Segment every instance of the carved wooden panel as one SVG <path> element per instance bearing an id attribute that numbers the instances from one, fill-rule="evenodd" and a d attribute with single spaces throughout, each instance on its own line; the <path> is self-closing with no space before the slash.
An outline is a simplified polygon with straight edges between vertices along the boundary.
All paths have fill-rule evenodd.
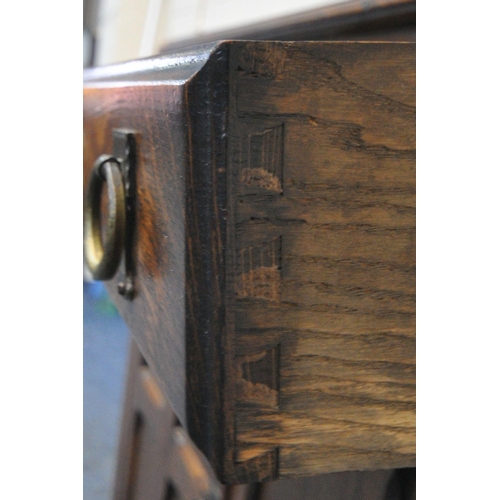
<path id="1" fill-rule="evenodd" d="M 113 496 L 113 500 L 221 500 L 225 498 L 223 487 L 219 484 L 206 460 L 182 429 L 160 387 L 133 339 L 130 346 L 125 403 L 122 419 L 119 454 Z"/>

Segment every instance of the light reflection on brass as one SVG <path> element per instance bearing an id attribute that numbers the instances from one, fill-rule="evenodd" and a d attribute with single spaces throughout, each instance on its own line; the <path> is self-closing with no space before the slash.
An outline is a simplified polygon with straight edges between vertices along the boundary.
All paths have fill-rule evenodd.
<path id="1" fill-rule="evenodd" d="M 109 280 L 114 276 L 119 266 L 124 244 L 126 219 L 125 198 L 125 192 L 118 160 L 112 155 L 102 155 L 95 161 L 90 177 L 84 207 L 84 252 L 86 261 L 93 278 L 97 280 Z M 105 233 L 104 244 L 101 237 L 101 221 L 100 200 L 104 183 L 107 183 L 108 195 L 108 216 Z"/>

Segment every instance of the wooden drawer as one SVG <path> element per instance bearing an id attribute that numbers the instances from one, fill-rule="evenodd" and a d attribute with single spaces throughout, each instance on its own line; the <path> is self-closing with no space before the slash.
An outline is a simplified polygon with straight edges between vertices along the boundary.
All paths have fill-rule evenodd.
<path id="1" fill-rule="evenodd" d="M 132 130 L 137 145 L 135 222 L 129 256 L 133 264 L 134 298 L 126 301 L 116 290 L 123 271 L 107 283 L 109 291 L 179 419 L 224 484 L 341 471 L 413 466 L 415 462 L 415 44 L 408 43 L 260 42 L 224 42 L 87 72 L 84 81 L 84 182 L 88 179 L 95 157 L 113 151 L 113 129 Z"/>

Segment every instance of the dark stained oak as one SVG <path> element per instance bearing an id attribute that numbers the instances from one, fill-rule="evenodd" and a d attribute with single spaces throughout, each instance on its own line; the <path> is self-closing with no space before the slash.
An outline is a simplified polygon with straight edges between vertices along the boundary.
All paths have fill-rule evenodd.
<path id="1" fill-rule="evenodd" d="M 108 288 L 179 420 L 223 478 L 224 414 L 221 410 L 223 398 L 223 364 L 219 354 L 223 350 L 224 312 L 224 254 L 225 228 L 222 215 L 226 210 L 225 150 L 228 92 L 227 64 L 229 45 L 213 44 L 183 51 L 171 56 L 132 62 L 86 72 L 84 91 L 84 183 L 87 178 L 95 157 L 105 151 L 112 151 L 112 130 L 117 127 L 133 130 L 137 137 L 137 173 L 136 231 L 133 257 L 136 269 L 134 301 L 125 301 L 117 292 L 117 284 L 123 277 L 118 276 L 110 282 Z"/>
<path id="2" fill-rule="evenodd" d="M 176 415 L 224 483 L 241 483 L 341 471 L 411 467 L 415 465 L 415 45 L 411 43 L 313 42 L 221 42 L 159 57 L 86 72 L 84 100 L 85 181 L 96 156 L 112 150 L 112 128 L 129 128 L 137 133 L 137 174 L 136 233 L 132 257 L 135 261 L 137 294 L 128 302 L 115 291 L 120 275 L 107 284 L 111 294 Z"/>
<path id="3" fill-rule="evenodd" d="M 131 340 L 119 457 L 113 500 L 275 500 L 279 499 L 294 500 L 313 498 L 317 500 L 328 500 L 335 498 L 346 500 L 411 500 L 415 498 L 415 469 L 406 469 L 335 473 L 317 476 L 242 485 L 221 486 L 214 477 L 207 462 L 177 422 L 172 410 L 135 343 Z"/>
<path id="4" fill-rule="evenodd" d="M 133 340 L 131 339 L 125 402 L 120 440 L 120 450 L 114 488 L 113 500 L 223 500 L 223 488 L 216 480 L 206 459 L 196 448 L 177 421 L 156 380 Z"/>

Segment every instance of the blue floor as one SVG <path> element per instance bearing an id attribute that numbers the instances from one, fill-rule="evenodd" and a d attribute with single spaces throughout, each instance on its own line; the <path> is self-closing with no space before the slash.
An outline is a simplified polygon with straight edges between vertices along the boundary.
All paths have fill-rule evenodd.
<path id="1" fill-rule="evenodd" d="M 84 283 L 83 346 L 83 404 L 84 408 L 83 417 L 83 474 L 84 500 L 111 500 L 116 461 L 120 422 L 124 389 L 129 336 L 127 328 L 109 299 L 101 283 Z"/>

